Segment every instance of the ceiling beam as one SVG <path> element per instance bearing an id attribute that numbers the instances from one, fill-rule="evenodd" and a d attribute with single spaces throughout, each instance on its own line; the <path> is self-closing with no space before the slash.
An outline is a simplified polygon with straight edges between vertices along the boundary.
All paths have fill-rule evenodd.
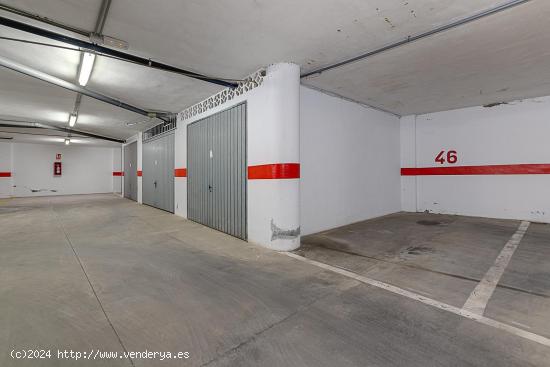
<path id="1" fill-rule="evenodd" d="M 22 128 L 45 129 L 50 130 L 61 131 L 67 133 L 70 138 L 70 134 L 75 134 L 93 138 L 96 139 L 114 142 L 124 144 L 126 140 L 106 136 L 68 128 L 55 126 L 42 123 L 34 122 L 14 121 L 4 120 L 0 120 L 6 122 L 0 122 L 0 127 L 18 128 Z M 13 134 L 17 134 L 14 131 Z M 48 136 L 45 133 L 44 136 Z"/>
<path id="2" fill-rule="evenodd" d="M 238 83 L 218 78 L 211 77 L 182 69 L 169 65 L 120 51 L 108 48 L 94 43 L 58 33 L 0 16 L 0 25 L 15 29 L 75 46 L 85 49 L 94 51 L 99 54 L 103 54 L 111 56 L 140 65 L 180 74 L 192 78 L 200 80 L 225 87 L 234 88 L 238 87 Z"/>
<path id="3" fill-rule="evenodd" d="M 164 120 L 171 113 L 159 113 L 152 111 L 148 111 L 96 92 L 87 89 L 75 84 L 37 70 L 0 56 L 0 66 L 7 68 L 26 75 L 78 93 L 133 112 L 145 116 L 154 118 L 155 117 Z"/>

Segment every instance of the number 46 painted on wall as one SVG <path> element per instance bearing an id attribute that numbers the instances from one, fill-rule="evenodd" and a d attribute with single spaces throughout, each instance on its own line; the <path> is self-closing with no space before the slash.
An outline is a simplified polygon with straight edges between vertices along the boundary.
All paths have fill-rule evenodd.
<path id="1" fill-rule="evenodd" d="M 457 151 L 453 150 L 449 150 L 449 151 L 442 150 L 437 156 L 434 161 L 441 164 L 449 163 L 450 164 L 456 164 L 458 161 L 458 156 Z M 446 154 L 446 159 L 445 157 Z"/>

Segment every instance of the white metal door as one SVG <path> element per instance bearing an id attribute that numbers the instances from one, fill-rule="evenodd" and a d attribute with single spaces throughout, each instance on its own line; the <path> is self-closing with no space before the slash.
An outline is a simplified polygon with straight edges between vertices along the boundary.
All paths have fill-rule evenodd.
<path id="1" fill-rule="evenodd" d="M 242 239 L 247 239 L 247 175 L 246 126 L 246 104 L 243 103 L 194 123 L 188 126 L 188 217 L 192 220 Z"/>

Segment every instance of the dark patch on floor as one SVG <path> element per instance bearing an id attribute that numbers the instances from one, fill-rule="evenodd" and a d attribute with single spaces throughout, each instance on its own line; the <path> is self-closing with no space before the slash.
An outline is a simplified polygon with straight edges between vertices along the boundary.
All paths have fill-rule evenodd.
<path id="1" fill-rule="evenodd" d="M 490 108 L 502 105 L 506 105 L 509 103 L 505 102 L 497 102 L 493 103 L 487 104 L 482 107 L 486 108 Z"/>
<path id="2" fill-rule="evenodd" d="M 11 213 L 27 211 L 34 209 L 33 207 L 15 206 L 0 206 L 0 214 L 4 214 Z"/>
<path id="3" fill-rule="evenodd" d="M 412 247 L 408 247 L 404 252 L 411 255 L 419 255 L 427 253 L 433 253 L 434 251 L 434 249 L 429 247 L 417 246 L 410 246 Z"/>
<path id="4" fill-rule="evenodd" d="M 432 226 L 441 225 L 442 223 L 438 221 L 428 220 L 420 220 L 415 223 L 426 226 Z"/>

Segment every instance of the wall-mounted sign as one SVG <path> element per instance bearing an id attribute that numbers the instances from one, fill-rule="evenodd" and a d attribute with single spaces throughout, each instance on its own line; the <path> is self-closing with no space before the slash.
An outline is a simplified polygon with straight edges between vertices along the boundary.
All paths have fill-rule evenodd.
<path id="1" fill-rule="evenodd" d="M 61 160 L 62 158 L 62 154 L 61 153 L 57 153 L 56 156 L 56 160 Z"/>
<path id="2" fill-rule="evenodd" d="M 54 162 L 54 176 L 61 176 L 62 174 L 62 166 L 61 162 Z"/>

